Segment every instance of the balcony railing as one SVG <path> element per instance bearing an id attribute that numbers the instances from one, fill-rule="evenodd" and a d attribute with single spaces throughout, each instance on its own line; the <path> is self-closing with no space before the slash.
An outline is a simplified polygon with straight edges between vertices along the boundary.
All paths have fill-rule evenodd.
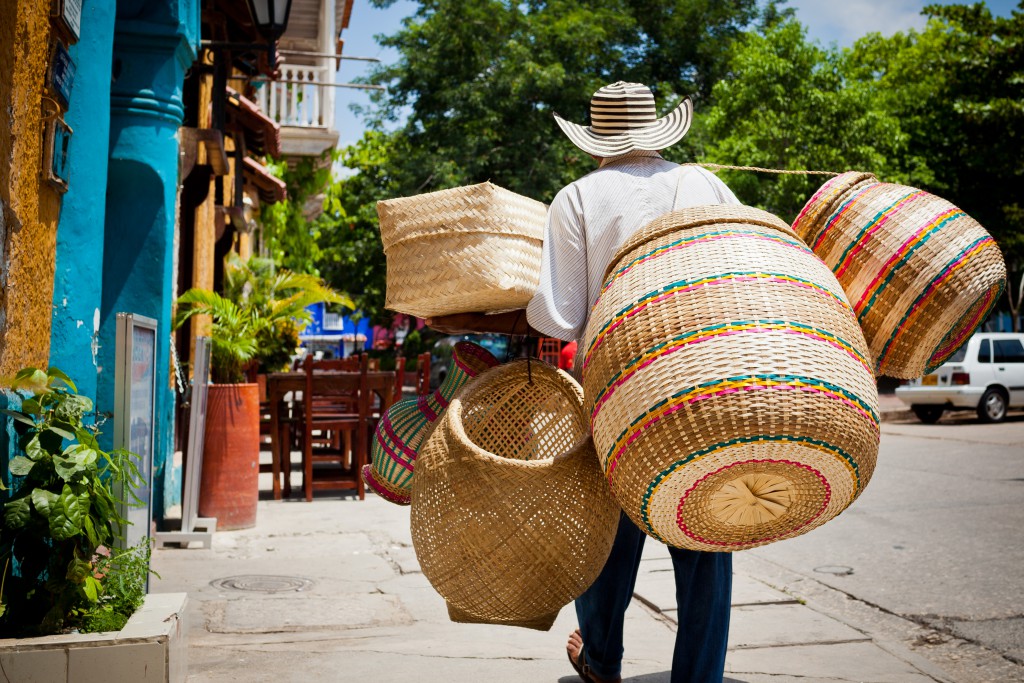
<path id="1" fill-rule="evenodd" d="M 330 82 L 331 74 L 329 68 L 317 66 L 282 65 L 279 81 L 267 82 L 259 92 L 259 103 L 266 115 L 283 126 L 331 128 L 333 122 L 333 98 L 329 88 L 315 84 Z"/>

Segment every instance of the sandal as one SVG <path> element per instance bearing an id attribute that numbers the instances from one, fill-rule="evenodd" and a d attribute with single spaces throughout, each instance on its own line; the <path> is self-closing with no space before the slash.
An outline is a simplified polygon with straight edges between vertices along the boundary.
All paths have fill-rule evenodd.
<path id="1" fill-rule="evenodd" d="M 590 665 L 586 663 L 585 650 L 585 645 L 582 644 L 575 660 L 567 650 L 567 656 L 574 669 L 584 683 L 617 683 L 621 682 L 621 678 L 615 679 L 615 681 L 606 681 L 603 679 L 597 678 L 591 673 Z"/>

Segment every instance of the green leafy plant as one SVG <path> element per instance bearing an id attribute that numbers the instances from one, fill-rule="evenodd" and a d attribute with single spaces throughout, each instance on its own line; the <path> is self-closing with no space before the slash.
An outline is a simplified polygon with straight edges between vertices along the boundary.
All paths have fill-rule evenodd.
<path id="1" fill-rule="evenodd" d="M 101 591 L 97 600 L 81 612 L 81 630 L 85 632 L 118 631 L 123 628 L 131 615 L 142 606 L 146 592 L 146 578 L 150 573 L 157 574 L 150 571 L 151 545 L 149 539 L 142 539 L 138 544 L 126 550 L 119 551 L 98 560 L 94 576 L 100 577 Z"/>
<path id="2" fill-rule="evenodd" d="M 204 289 L 191 289 L 178 298 L 179 309 L 175 319 L 176 328 L 195 315 L 209 315 L 212 319 L 212 358 L 211 367 L 214 383 L 244 382 L 246 365 L 256 359 L 262 371 L 281 370 L 298 346 L 298 331 L 312 317 L 306 307 L 319 302 L 353 307 L 350 297 L 328 287 L 319 277 L 276 268 L 272 260 L 256 257 L 244 261 L 232 253 L 225 262 L 224 296 Z"/>
<path id="3" fill-rule="evenodd" d="M 78 394 L 75 385 L 61 370 L 25 368 L 16 375 L 10 387 L 31 394 L 22 401 L 21 411 L 4 410 L 14 421 L 19 449 L 8 465 L 14 482 L 12 494 L 0 509 L 0 563 L 4 567 L 0 587 L 0 635 L 25 636 L 46 634 L 81 626 L 84 617 L 108 592 L 98 567 L 105 562 L 119 563 L 123 553 L 109 550 L 123 534 L 127 522 L 121 515 L 122 495 L 128 495 L 136 505 L 133 489 L 141 483 L 135 455 L 121 449 L 107 453 L 98 445 L 96 427 L 83 421 L 93 410 L 92 400 Z M 111 553 L 104 561 L 103 552 Z"/>

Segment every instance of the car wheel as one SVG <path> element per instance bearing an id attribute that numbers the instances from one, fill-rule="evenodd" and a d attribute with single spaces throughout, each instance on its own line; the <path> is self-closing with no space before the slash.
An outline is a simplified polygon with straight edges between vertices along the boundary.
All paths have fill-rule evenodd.
<path id="1" fill-rule="evenodd" d="M 1005 419 L 1007 412 L 1007 398 L 1004 392 L 1000 389 L 992 387 L 987 389 L 984 393 L 978 405 L 977 410 L 978 417 L 981 422 L 990 423 L 998 423 Z"/>
<path id="2" fill-rule="evenodd" d="M 922 423 L 929 424 L 934 424 L 940 419 L 944 412 L 944 407 L 936 405 L 913 404 L 911 409 L 915 415 Z"/>

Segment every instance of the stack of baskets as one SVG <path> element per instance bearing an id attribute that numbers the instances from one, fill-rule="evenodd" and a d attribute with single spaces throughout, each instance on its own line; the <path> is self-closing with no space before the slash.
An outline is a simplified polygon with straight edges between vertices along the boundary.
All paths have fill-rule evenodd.
<path id="1" fill-rule="evenodd" d="M 412 489 L 411 527 L 415 550 L 424 574 L 446 601 L 453 621 L 505 624 L 548 630 L 562 607 L 576 598 L 596 579 L 610 551 L 620 513 L 600 472 L 583 409 L 582 389 L 568 374 L 536 361 L 517 361 L 486 371 L 462 389 L 420 449 Z"/>
<path id="2" fill-rule="evenodd" d="M 546 205 L 487 182 L 409 197 L 377 202 L 381 233 L 387 263 L 386 308 L 423 318 L 468 312 L 491 312 L 524 308 L 539 285 L 541 248 L 546 217 Z"/>
<path id="3" fill-rule="evenodd" d="M 872 174 L 849 171 L 830 180 L 811 198 L 792 226 L 834 272 L 849 297 L 868 342 L 876 373 L 901 378 L 917 378 L 945 362 L 969 337 L 991 311 L 1005 285 L 1006 268 L 997 245 L 983 227 L 951 203 L 916 188 L 879 182 Z"/>
<path id="4" fill-rule="evenodd" d="M 716 551 L 740 550 L 799 535 L 835 517 L 859 495 L 873 474 L 879 439 L 878 397 L 864 337 L 843 291 L 830 269 L 802 243 L 785 223 L 765 211 L 734 205 L 687 208 L 661 217 L 632 237 L 614 257 L 584 336 L 583 386 L 597 452 L 614 496 L 635 523 L 652 536 L 676 547 Z"/>

